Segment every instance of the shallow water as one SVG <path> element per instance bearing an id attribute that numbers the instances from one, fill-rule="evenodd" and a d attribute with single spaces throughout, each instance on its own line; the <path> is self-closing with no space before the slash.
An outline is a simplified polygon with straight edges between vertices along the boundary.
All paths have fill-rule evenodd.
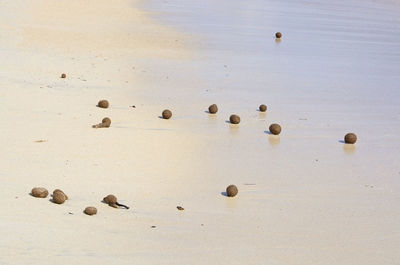
<path id="1" fill-rule="evenodd" d="M 183 89 L 179 94 L 169 95 L 185 106 L 199 99 L 205 103 L 218 103 L 231 112 L 249 116 L 244 118 L 243 122 L 249 121 L 258 105 L 264 102 L 268 107 L 267 117 L 255 116 L 260 120 L 275 121 L 294 129 L 283 131 L 293 137 L 321 137 L 341 131 L 354 131 L 365 141 L 380 148 L 386 148 L 388 160 L 400 154 L 398 150 L 400 139 L 395 133 L 400 127 L 400 1 L 297 1 L 292 0 L 280 1 L 255 0 L 249 1 L 201 1 L 153 0 L 141 4 L 154 18 L 185 32 L 196 40 L 192 45 L 195 50 L 196 57 L 178 67 L 176 62 L 171 62 L 170 68 L 183 69 L 185 75 L 179 78 L 193 79 L 192 88 Z M 274 35 L 278 30 L 284 34 L 280 41 L 276 41 Z"/>
<path id="2" fill-rule="evenodd" d="M 264 103 L 268 105 L 268 117 L 258 118 L 282 122 L 287 127 L 305 127 L 301 130 L 293 132 L 293 136 L 320 137 L 330 131 L 355 131 L 366 141 L 390 148 L 389 154 L 400 154 L 397 148 L 399 139 L 394 133 L 400 129 L 400 1 L 297 1 L 292 0 L 282 1 L 255 0 L 249 1 L 201 1 L 153 0 L 142 4 L 152 17 L 185 32 L 197 41 L 190 43 L 195 50 L 195 59 L 184 63 L 186 79 L 193 78 L 193 89 L 172 96 L 184 105 L 199 98 L 205 102 L 225 104 L 233 112 L 250 115 L 259 104 Z M 280 41 L 276 41 L 274 35 L 278 30 L 284 34 Z"/>
<path id="3" fill-rule="evenodd" d="M 233 101 L 260 98 L 269 103 L 276 102 L 291 104 L 305 104 L 322 111 L 334 102 L 332 108 L 345 107 L 350 112 L 358 110 L 348 105 L 366 106 L 370 109 L 391 106 L 390 112 L 399 105 L 400 57 L 400 3 L 396 1 L 269 1 L 264 0 L 242 1 L 168 1 L 152 0 L 144 4 L 146 9 L 152 12 L 154 17 L 195 37 L 200 37 L 195 47 L 198 51 L 198 59 L 191 64 L 197 65 L 205 88 L 209 88 L 208 94 L 215 94 Z M 282 32 L 283 36 L 280 42 L 275 42 L 274 33 L 278 31 Z"/>

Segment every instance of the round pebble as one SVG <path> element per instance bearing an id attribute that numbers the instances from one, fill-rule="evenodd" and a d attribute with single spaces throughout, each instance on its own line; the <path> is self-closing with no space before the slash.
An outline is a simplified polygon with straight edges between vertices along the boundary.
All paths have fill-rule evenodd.
<path id="1" fill-rule="evenodd" d="M 42 187 L 37 187 L 33 188 L 31 192 L 32 196 L 39 198 L 45 198 L 47 197 L 49 193 L 48 190 Z"/>
<path id="2" fill-rule="evenodd" d="M 111 124 L 111 119 L 107 117 L 105 118 L 103 118 L 101 123 L 93 125 L 92 127 L 95 128 L 109 128 Z"/>
<path id="3" fill-rule="evenodd" d="M 93 125 L 92 127 L 95 128 L 109 128 L 111 124 L 111 119 L 107 117 L 105 119 L 104 117 L 101 121 L 101 123 Z"/>
<path id="4" fill-rule="evenodd" d="M 172 113 L 171 111 L 167 109 L 168 110 L 164 110 L 162 113 L 163 120 L 164 119 L 170 119 L 172 117 Z"/>
<path id="5" fill-rule="evenodd" d="M 109 205 L 110 206 L 116 208 L 118 208 L 117 201 L 117 197 L 114 195 L 110 194 L 103 198 L 103 201 Z"/>
<path id="6" fill-rule="evenodd" d="M 68 200 L 69 199 L 67 195 L 61 190 L 60 189 L 56 189 L 53 191 L 53 195 L 55 193 L 60 193 L 64 195 L 66 200 Z"/>
<path id="7" fill-rule="evenodd" d="M 344 138 L 345 143 L 349 144 L 353 144 L 356 143 L 357 139 L 357 136 L 353 133 L 347 133 Z"/>
<path id="8" fill-rule="evenodd" d="M 210 105 L 208 109 L 211 114 L 214 114 L 218 112 L 218 108 L 216 104 L 211 104 L 213 105 Z"/>
<path id="9" fill-rule="evenodd" d="M 97 214 L 97 209 L 95 207 L 89 206 L 90 207 L 86 207 L 84 211 L 85 214 L 89 215 L 93 215 Z"/>
<path id="10" fill-rule="evenodd" d="M 268 107 L 264 104 L 260 105 L 259 108 L 260 112 L 266 112 L 267 108 Z"/>
<path id="11" fill-rule="evenodd" d="M 280 32 L 276 32 L 275 34 L 276 38 L 280 39 L 282 37 L 282 33 Z"/>
<path id="12" fill-rule="evenodd" d="M 233 197 L 237 195 L 238 194 L 238 190 L 236 186 L 234 185 L 229 185 L 226 189 L 226 193 L 228 197 Z"/>
<path id="13" fill-rule="evenodd" d="M 64 73 L 62 73 L 61 76 L 61 78 L 66 78 L 66 74 Z"/>
<path id="14" fill-rule="evenodd" d="M 53 193 L 52 203 L 53 202 L 57 204 L 61 204 L 65 202 L 66 198 L 66 197 L 63 193 L 59 192 L 55 192 L 57 193 Z"/>
<path id="15" fill-rule="evenodd" d="M 115 195 L 111 194 L 103 198 L 103 201 L 109 204 L 111 203 L 115 204 L 117 201 L 117 197 Z"/>
<path id="16" fill-rule="evenodd" d="M 68 196 L 61 190 L 60 189 L 56 189 L 53 191 L 52 200 L 53 202 L 58 204 L 62 204 L 63 203 L 67 200 L 68 200 Z"/>
<path id="17" fill-rule="evenodd" d="M 230 123 L 235 124 L 239 124 L 240 122 L 240 117 L 237 115 L 234 114 L 230 116 Z"/>
<path id="18" fill-rule="evenodd" d="M 272 124 L 269 126 L 269 130 L 271 134 L 275 135 L 279 135 L 281 132 L 281 126 L 278 124 Z"/>
<path id="19" fill-rule="evenodd" d="M 129 209 L 129 207 L 125 205 L 118 203 L 117 198 L 115 195 L 110 194 L 103 198 L 103 201 L 109 205 L 110 206 L 115 208 L 119 208 L 119 206 L 126 208 L 124 209 Z"/>
<path id="20" fill-rule="evenodd" d="M 111 119 L 107 117 L 106 117 L 102 119 L 102 123 L 104 127 L 110 127 L 111 123 Z"/>
<path id="21" fill-rule="evenodd" d="M 109 106 L 109 102 L 106 100 L 101 100 L 99 101 L 97 106 L 101 108 L 108 108 Z"/>

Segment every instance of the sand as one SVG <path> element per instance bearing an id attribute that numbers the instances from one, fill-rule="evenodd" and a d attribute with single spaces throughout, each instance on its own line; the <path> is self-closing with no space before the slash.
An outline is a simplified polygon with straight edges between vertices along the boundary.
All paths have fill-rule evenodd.
<path id="1" fill-rule="evenodd" d="M 275 102 L 250 96 L 238 102 L 210 85 L 210 80 L 204 78 L 200 65 L 192 63 L 202 58 L 202 52 L 197 51 L 201 37 L 184 32 L 155 20 L 156 15 L 138 8 L 136 1 L 86 1 L 17 0 L 2 3 L 0 11 L 0 132 L 0 178 L 2 185 L 2 200 L 0 230 L 0 264 L 296 264 L 397 264 L 400 257 L 397 250 L 400 244 L 399 169 L 398 164 L 400 141 L 395 129 L 399 127 L 400 112 L 394 108 L 392 116 L 373 114 L 370 120 L 357 112 L 349 116 L 344 109 L 332 111 L 337 101 L 330 101 L 328 112 L 312 111 L 304 103 L 314 102 L 312 97 L 297 105 L 279 98 L 276 85 L 271 92 Z M 51 203 L 50 198 L 40 199 L 29 195 L 32 187 L 44 187 L 51 191 L 60 187 L 70 198 L 62 205 Z M 131 206 L 129 210 L 112 208 L 100 201 L 108 194 L 116 194 L 120 203 Z M 359 138 L 353 147 L 340 142 L 348 131 L 355 132 Z M 111 128 L 95 130 L 90 126 L 109 116 L 113 122 Z M 234 199 L 224 196 L 225 187 L 234 183 L 240 191 Z M 283 127 L 281 136 L 268 135 L 268 125 L 275 122 Z M 243 121 L 238 125 L 231 125 L 227 122 L 231 113 L 238 113 Z M 158 119 L 160 114 L 167 107 L 175 114 L 171 120 Z M 217 103 L 220 111 L 215 115 L 206 114 L 208 105 Z M 98 211 L 93 217 L 82 213 L 88 205 L 96 207 Z M 108 110 L 95 107 L 100 99 L 107 99 L 110 103 Z M 256 112 L 260 103 L 268 104 L 268 113 Z M 383 129 L 377 135 L 373 129 L 381 124 Z M 314 98 L 331 96 L 322 92 Z M 60 79 L 61 73 L 66 73 L 66 79 Z M 290 38 L 282 31 L 285 41 Z M 318 111 L 324 103 L 316 104 Z"/>

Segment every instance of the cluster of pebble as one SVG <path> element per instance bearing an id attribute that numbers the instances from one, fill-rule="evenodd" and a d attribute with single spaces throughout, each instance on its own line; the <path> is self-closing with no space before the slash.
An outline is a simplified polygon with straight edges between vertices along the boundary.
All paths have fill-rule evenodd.
<path id="1" fill-rule="evenodd" d="M 269 126 L 269 132 L 274 135 L 278 135 L 281 133 L 282 129 L 279 124 L 274 123 Z M 347 133 L 344 138 L 345 144 L 353 144 L 357 141 L 357 136 L 353 133 Z M 229 185 L 226 189 L 226 195 L 229 197 L 233 197 L 237 195 L 238 191 L 237 187 L 234 185 Z M 104 118 L 101 124 L 93 125 L 94 128 L 106 128 L 110 127 L 111 121 L 109 118 Z M 239 116 L 235 114 L 232 114 L 229 119 L 231 124 L 239 124 L 241 120 Z M 208 112 L 211 114 L 216 114 L 218 111 L 218 106 L 215 104 L 213 104 L 208 107 Z M 162 119 L 170 119 L 172 116 L 172 112 L 167 109 L 162 112 Z M 97 106 L 101 108 L 108 108 L 110 103 L 106 100 L 100 100 Z M 264 103 L 259 106 L 259 112 L 267 112 L 267 107 Z M 281 34 L 278 35 L 279 31 L 276 38 L 280 38 Z M 178 210 L 179 208 L 181 206 L 178 206 Z"/>
<path id="2" fill-rule="evenodd" d="M 103 118 L 102 122 L 91 127 L 95 128 L 106 128 L 110 127 L 111 123 L 111 119 L 107 117 Z M 269 126 L 269 132 L 274 135 L 278 135 L 281 133 L 282 129 L 279 124 L 274 123 Z M 349 144 L 353 144 L 357 141 L 357 136 L 353 133 L 347 133 L 344 138 L 345 143 Z M 241 120 L 239 115 L 233 114 L 229 117 L 230 124 L 239 124 Z M 215 103 L 209 106 L 208 110 L 210 114 L 216 114 L 218 111 L 218 107 Z M 162 112 L 162 119 L 170 119 L 172 116 L 172 112 L 167 109 Z M 97 106 L 101 108 L 108 108 L 110 103 L 106 100 L 100 100 Z M 266 112 L 267 108 L 265 104 L 259 106 L 259 112 Z"/>
<path id="3" fill-rule="evenodd" d="M 111 124 L 111 119 L 107 117 L 104 117 L 101 123 L 93 125 L 92 127 L 95 128 L 109 128 Z M 269 128 L 270 133 L 275 135 L 279 135 L 281 131 L 281 126 L 278 124 L 271 124 Z M 241 120 L 239 116 L 235 114 L 232 114 L 229 119 L 231 124 L 239 124 Z M 167 109 L 163 111 L 161 115 L 163 119 L 170 119 L 172 116 L 172 112 Z M 107 108 L 109 107 L 109 103 L 108 101 L 103 99 L 98 102 L 97 106 L 101 108 Z M 216 114 L 218 111 L 218 106 L 215 104 L 211 104 L 208 109 L 210 114 Z M 259 111 L 262 112 L 266 112 L 267 108 L 267 106 L 263 104 L 259 106 Z"/>
<path id="4" fill-rule="evenodd" d="M 53 192 L 51 202 L 58 204 L 62 204 L 69 199 L 67 195 L 60 189 L 55 189 Z M 129 210 L 129 207 L 125 205 L 118 203 L 116 195 L 110 194 L 103 198 L 103 202 L 114 208 L 118 208 L 122 207 Z M 38 198 L 46 198 L 49 194 L 48 189 L 41 187 L 34 187 L 31 191 L 31 196 Z M 91 126 L 94 128 L 109 128 L 111 124 L 110 118 L 104 117 L 101 123 Z M 237 195 L 238 191 L 237 187 L 234 185 L 229 185 L 226 189 L 226 195 L 229 197 L 233 197 Z M 82 211 L 88 215 L 97 215 L 97 208 L 93 206 L 88 206 Z M 169 119 L 172 117 L 172 113 L 169 109 L 162 111 L 162 119 Z M 106 100 L 100 100 L 97 105 L 97 107 L 104 108 L 108 108 L 110 103 Z M 217 105 L 215 103 L 209 107 L 209 112 L 214 114 L 217 113 L 218 109 Z M 236 115 L 232 115 L 230 119 L 233 124 L 238 124 L 240 121 L 240 117 Z M 260 105 L 260 111 L 266 111 L 266 105 Z M 185 209 L 181 206 L 177 206 L 178 210 L 182 211 Z M 63 73 L 60 78 L 64 78 L 67 76 Z"/>
<path id="5" fill-rule="evenodd" d="M 56 188 L 53 192 L 51 201 L 54 203 L 58 204 L 62 204 L 67 200 L 69 199 L 67 195 L 61 190 Z M 117 208 L 122 207 L 126 209 L 129 209 L 129 207 L 125 205 L 118 203 L 117 198 L 115 195 L 110 194 L 103 198 L 103 202 L 114 208 Z M 48 190 L 46 188 L 40 187 L 35 187 L 31 190 L 31 194 L 33 197 L 40 198 L 46 198 L 49 194 Z M 82 211 L 86 214 L 89 215 L 93 215 L 97 214 L 97 208 L 92 206 L 88 206 Z"/>
<path id="6" fill-rule="evenodd" d="M 116 208 L 123 207 L 127 209 L 130 208 L 117 202 L 117 198 L 113 195 L 109 195 L 103 198 L 103 202 L 107 203 L 110 206 Z M 61 190 L 57 189 L 53 191 L 53 197 L 52 201 L 55 203 L 62 204 L 68 198 Z M 33 188 L 31 194 L 35 197 L 46 198 L 49 192 L 44 188 Z M 94 128 L 109 128 L 111 124 L 111 119 L 107 117 L 104 117 L 101 123 L 91 126 Z M 226 196 L 231 197 L 235 197 L 238 193 L 238 188 L 234 185 L 229 185 L 226 189 Z M 278 135 L 281 133 L 282 129 L 279 124 L 274 123 L 269 126 L 269 132 L 274 135 Z M 354 144 L 357 140 L 357 136 L 353 133 L 347 133 L 344 138 L 344 142 L 347 144 Z M 229 119 L 231 124 L 239 124 L 241 120 L 239 116 L 235 114 L 232 114 Z M 90 206 L 85 208 L 84 213 L 89 215 L 93 215 L 97 213 L 97 208 Z M 98 102 L 97 107 L 102 108 L 108 108 L 110 104 L 108 101 L 103 99 Z M 210 114 L 216 114 L 218 111 L 218 107 L 215 103 L 209 106 L 208 110 Z M 172 116 L 172 112 L 167 109 L 162 112 L 162 119 L 170 119 Z M 259 112 L 266 112 L 268 107 L 264 104 L 259 106 Z M 279 41 L 282 36 L 282 32 L 276 32 L 275 36 Z M 61 76 L 61 78 L 66 78 L 66 74 L 64 72 Z M 184 208 L 180 206 L 177 206 L 178 210 L 184 210 Z"/>
<path id="7" fill-rule="evenodd" d="M 103 202 L 114 208 L 118 208 L 122 207 L 129 210 L 129 207 L 125 205 L 119 203 L 117 198 L 114 194 L 110 194 L 103 198 Z M 60 189 L 55 189 L 53 192 L 51 202 L 58 204 L 62 204 L 69 199 L 67 195 Z M 41 187 L 34 187 L 31 191 L 31 196 L 38 198 L 46 198 L 49 194 L 48 189 Z M 229 185 L 226 189 L 226 195 L 229 197 L 233 197 L 237 195 L 238 191 L 237 187 L 234 185 Z M 88 206 L 82 211 L 87 215 L 96 215 L 98 211 L 96 207 L 92 206 Z M 178 210 L 182 211 L 185 209 L 181 206 L 177 206 Z"/>

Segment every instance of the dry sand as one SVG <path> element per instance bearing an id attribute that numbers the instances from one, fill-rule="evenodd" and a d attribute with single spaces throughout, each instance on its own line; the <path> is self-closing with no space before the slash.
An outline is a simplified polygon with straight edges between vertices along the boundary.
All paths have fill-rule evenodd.
<path id="1" fill-rule="evenodd" d="M 360 136 L 355 147 L 338 142 L 348 131 L 346 124 L 331 128 L 317 119 L 304 120 L 296 113 L 279 110 L 260 113 L 255 110 L 262 102 L 255 102 L 240 113 L 241 125 L 230 125 L 226 121 L 236 110 L 230 102 L 202 102 L 197 96 L 203 84 L 188 63 L 197 55 L 191 48 L 196 40 L 168 27 L 156 23 L 129 1 L 86 1 L 16 0 L 1 3 L 0 18 L 0 132 L 0 178 L 2 185 L 0 235 L 0 264 L 325 264 L 398 264 L 400 257 L 397 250 L 400 243 L 399 170 L 397 161 L 400 144 L 396 135 L 387 133 L 383 144 L 376 135 L 355 131 Z M 44 186 L 50 191 L 59 188 L 68 194 L 69 200 L 59 205 L 29 196 L 31 187 Z M 111 193 L 116 195 L 120 203 L 130 206 L 129 210 L 115 209 L 101 202 L 102 198 Z M 282 136 L 272 136 L 265 133 L 270 123 L 279 121 L 282 126 Z M 236 184 L 240 193 L 232 199 L 221 195 L 229 184 Z M 97 129 L 90 128 L 106 116 L 112 119 L 111 128 Z M 100 98 L 110 100 L 110 109 L 102 109 L 95 107 Z M 88 205 L 98 208 L 98 215 L 88 216 L 82 212 Z M 171 120 L 160 119 L 161 111 L 167 108 L 174 112 Z M 218 103 L 218 115 L 204 113 L 211 103 Z M 60 79 L 61 72 L 68 74 L 66 79 Z M 184 207 L 184 211 L 177 211 L 177 205 Z"/>

